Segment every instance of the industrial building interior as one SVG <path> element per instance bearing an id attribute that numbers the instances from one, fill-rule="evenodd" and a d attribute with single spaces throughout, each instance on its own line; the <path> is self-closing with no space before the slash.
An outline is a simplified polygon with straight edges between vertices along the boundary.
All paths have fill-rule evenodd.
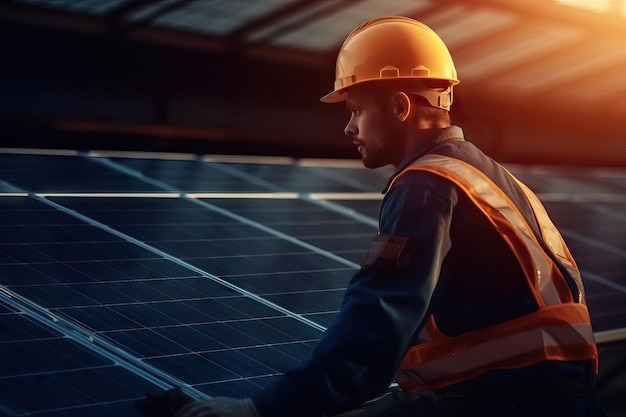
<path id="1" fill-rule="evenodd" d="M 540 196 L 581 268 L 600 356 L 598 395 L 614 417 L 626 416 L 626 43 L 626 0 L 11 0 L 0 2 L 0 206 L 0 358 L 0 416 L 133 416 L 132 402 L 150 391 L 181 385 L 195 396 L 248 395 L 306 357 L 338 309 L 347 284 L 375 234 L 382 190 L 393 171 L 364 169 L 353 143 L 342 133 L 349 116 L 343 104 L 321 104 L 320 97 L 332 90 L 336 55 L 347 34 L 360 23 L 381 15 L 411 16 L 433 28 L 449 47 L 460 77 L 450 116 L 470 140 L 513 172 Z"/>

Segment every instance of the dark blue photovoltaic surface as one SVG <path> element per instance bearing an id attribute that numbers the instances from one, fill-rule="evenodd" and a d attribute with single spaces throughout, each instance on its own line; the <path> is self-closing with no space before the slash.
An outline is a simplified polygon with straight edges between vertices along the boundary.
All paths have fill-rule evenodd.
<path id="1" fill-rule="evenodd" d="M 171 159 L 104 157 L 73 153 L 62 155 L 0 153 L 0 357 L 4 358 L 0 376 L 0 414 L 47 416 L 133 416 L 132 401 L 148 392 L 182 382 L 195 394 L 246 396 L 267 384 L 282 372 L 305 360 L 339 307 L 344 290 L 374 236 L 381 199 L 370 199 L 383 189 L 390 171 L 288 162 L 215 162 L 193 157 Z M 595 330 L 604 331 L 626 327 L 626 245 L 625 234 L 626 183 L 624 171 L 598 172 L 547 171 L 511 166 L 512 171 L 539 193 L 581 267 Z M 187 196 L 179 193 L 262 193 L 254 198 L 244 195 Z M 351 193 L 320 198 L 307 193 Z M 84 193 L 116 193 L 120 195 L 84 195 Z"/>
<path id="2" fill-rule="evenodd" d="M 158 180 L 175 188 L 189 192 L 252 192 L 275 191 L 307 193 L 308 192 L 381 192 L 390 174 L 390 170 L 365 170 L 361 168 L 336 167 L 329 171 L 327 167 L 303 166 L 296 167 L 292 164 L 280 164 L 208 163 L 197 160 L 167 160 L 124 158 L 113 158 L 114 163 L 150 178 Z"/>
<path id="3" fill-rule="evenodd" d="M 95 160 L 73 155 L 48 155 L 6 154 L 0 153 L 0 180 L 27 192 L 54 192 L 58 193 L 67 192 L 107 192 L 158 191 L 158 188 L 97 163 Z"/>
<path id="4" fill-rule="evenodd" d="M 158 390 L 157 386 L 85 347 L 70 338 L 64 336 L 32 318 L 0 303 L 0 355 L 2 362 L 0 369 L 0 390 L 2 401 L 0 408 L 0 415 L 47 415 L 46 410 L 55 409 L 53 415 L 76 416 L 80 415 L 125 416 L 132 411 L 131 404 L 132 400 L 141 396 L 144 392 Z"/>

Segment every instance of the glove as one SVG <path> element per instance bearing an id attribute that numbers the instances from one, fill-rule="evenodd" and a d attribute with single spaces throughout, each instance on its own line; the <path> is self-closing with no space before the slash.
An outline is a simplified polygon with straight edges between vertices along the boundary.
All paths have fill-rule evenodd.
<path id="1" fill-rule="evenodd" d="M 214 398 L 203 400 L 197 400 L 187 404 L 174 416 L 176 417 L 261 417 L 251 399 L 247 398 L 241 399 L 225 397 L 214 397 Z"/>
<path id="2" fill-rule="evenodd" d="M 173 417 L 180 408 L 193 401 L 193 397 L 188 396 L 181 388 L 177 387 L 172 389 L 156 393 L 148 393 L 144 399 L 140 399 L 135 402 L 135 408 L 148 417 Z"/>

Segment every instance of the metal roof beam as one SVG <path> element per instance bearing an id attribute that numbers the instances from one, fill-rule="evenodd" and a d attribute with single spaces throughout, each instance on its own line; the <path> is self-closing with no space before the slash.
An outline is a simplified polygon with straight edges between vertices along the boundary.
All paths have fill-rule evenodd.
<path id="1" fill-rule="evenodd" d="M 39 6 L 0 3 L 0 21 L 6 21 L 21 24 L 32 25 L 55 28 L 64 30 L 77 31 L 88 33 L 103 33 L 105 30 L 105 26 L 101 18 L 71 11 L 46 8 Z"/>
<path id="2" fill-rule="evenodd" d="M 325 17 L 338 11 L 352 6 L 356 3 L 362 2 L 364 0 L 347 0 L 339 2 L 333 1 L 327 1 L 325 7 L 319 7 L 320 0 L 301 0 L 269 13 L 235 31 L 228 37 L 229 41 L 238 44 L 245 44 L 244 38 L 251 33 L 267 28 L 277 27 L 272 32 L 261 41 L 255 42 L 255 45 L 267 43 L 273 39 L 287 32 L 304 24 L 309 23 L 311 19 L 317 19 Z M 292 17 L 297 17 L 287 24 L 281 25 L 280 23 Z M 307 9 L 312 9 L 309 14 L 306 13 Z"/>

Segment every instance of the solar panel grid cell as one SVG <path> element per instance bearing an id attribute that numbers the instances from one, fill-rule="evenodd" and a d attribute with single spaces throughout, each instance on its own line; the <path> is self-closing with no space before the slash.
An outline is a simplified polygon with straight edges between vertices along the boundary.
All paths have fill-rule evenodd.
<path id="1" fill-rule="evenodd" d="M 3 359 L 0 369 L 0 411 L 10 415 L 79 415 L 79 413 L 92 412 L 96 415 L 120 416 L 128 415 L 130 402 L 135 398 L 139 398 L 145 391 L 159 389 L 155 385 L 121 366 L 117 365 L 23 313 L 0 302 L 0 355 Z"/>

